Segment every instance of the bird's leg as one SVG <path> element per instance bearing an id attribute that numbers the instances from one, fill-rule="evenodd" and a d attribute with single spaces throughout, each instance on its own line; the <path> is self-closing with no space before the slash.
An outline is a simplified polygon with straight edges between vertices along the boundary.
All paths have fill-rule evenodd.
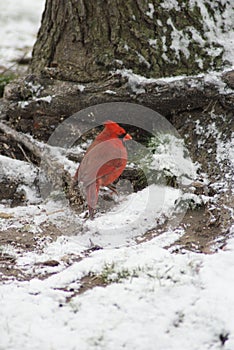
<path id="1" fill-rule="evenodd" d="M 111 190 L 111 191 L 117 195 L 118 195 L 118 193 L 116 189 L 116 186 L 112 184 L 105 186 Z"/>
<path id="2" fill-rule="evenodd" d="M 96 206 L 98 198 L 99 189 L 99 185 L 100 186 L 98 181 L 91 183 L 86 189 L 87 200 L 89 212 L 90 219 L 93 220 L 94 218 L 94 210 Z"/>
<path id="3" fill-rule="evenodd" d="M 91 220 L 95 219 L 94 218 L 94 209 L 92 207 L 88 206 L 89 214 L 90 221 Z"/>

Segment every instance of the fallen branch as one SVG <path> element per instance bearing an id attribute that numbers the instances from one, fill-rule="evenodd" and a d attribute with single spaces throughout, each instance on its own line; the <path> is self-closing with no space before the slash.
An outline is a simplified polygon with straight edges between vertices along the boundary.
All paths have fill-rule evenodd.
<path id="1" fill-rule="evenodd" d="M 1 131 L 6 135 L 10 137 L 27 148 L 34 156 L 40 159 L 42 158 L 42 155 L 45 150 L 46 147 L 48 147 L 47 145 L 43 145 L 42 147 L 42 144 L 32 139 L 31 137 L 24 134 L 13 129 L 5 124 L 1 122 L 0 123 L 0 131 Z"/>
<path id="2" fill-rule="evenodd" d="M 49 185 L 50 189 L 55 190 L 59 190 L 64 191 L 68 200 L 72 202 L 73 206 L 76 210 L 80 208 L 80 204 L 83 203 L 83 199 L 81 200 L 79 193 L 73 186 L 73 179 L 69 172 L 64 169 L 64 165 L 62 161 L 54 155 L 53 151 L 53 147 L 42 143 L 35 140 L 29 136 L 15 130 L 0 121 L 0 131 L 15 141 L 17 145 L 22 152 L 26 161 L 31 163 L 31 160 L 24 151 L 23 147 L 27 148 L 33 155 L 34 157 L 39 158 L 40 170 L 44 175 L 47 180 L 46 181 Z M 17 187 L 16 185 L 15 191 L 17 191 Z"/>

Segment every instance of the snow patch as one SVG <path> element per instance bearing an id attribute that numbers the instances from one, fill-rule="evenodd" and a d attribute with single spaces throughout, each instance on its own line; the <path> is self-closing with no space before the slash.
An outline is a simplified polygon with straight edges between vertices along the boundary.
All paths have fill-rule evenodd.
<path id="1" fill-rule="evenodd" d="M 172 42 L 170 46 L 171 49 L 175 51 L 175 56 L 176 54 L 177 59 L 180 59 L 180 53 L 182 52 L 187 59 L 189 58 L 190 54 L 189 48 L 190 42 L 190 38 L 189 38 L 187 33 L 184 33 L 184 31 L 176 29 L 176 28 L 171 19 L 170 17 L 167 21 L 167 25 L 171 26 L 172 27 L 171 38 Z"/>
<path id="2" fill-rule="evenodd" d="M 79 350 L 93 349 L 102 348 L 114 350 L 126 347 L 131 349 L 144 350 L 147 343 L 147 349 L 154 350 L 156 344 L 159 349 L 165 349 L 170 342 L 170 350 L 187 349 L 219 349 L 221 345 L 220 336 L 227 337 L 225 347 L 231 350 L 234 346 L 234 339 L 232 331 L 234 327 L 233 281 L 230 277 L 234 274 L 233 245 L 229 244 L 229 250 L 211 256 L 191 253 L 182 255 L 173 255 L 157 246 L 157 237 L 155 240 L 133 247 L 94 252 L 91 257 L 73 265 L 51 277 L 40 281 L 36 279 L 29 282 L 5 284 L 0 286 L 0 305 L 2 314 L 7 316 L 7 324 L 5 318 L 0 318 L 1 336 L 1 347 L 9 349 L 46 349 L 55 348 L 59 350 L 79 348 Z M 79 280 L 88 273 L 107 277 L 118 281 L 105 288 L 97 287 L 74 298 L 67 304 L 65 299 L 72 294 L 68 291 L 80 287 Z M 225 298 L 222 296 L 225 289 Z"/>
<path id="3" fill-rule="evenodd" d="M 79 84 L 78 83 L 78 87 L 77 85 L 79 91 L 82 92 L 85 90 L 85 85 Z"/>
<path id="4" fill-rule="evenodd" d="M 153 156 L 152 162 L 150 165 L 151 168 L 161 171 L 165 169 L 169 170 L 171 174 L 176 175 L 177 179 L 190 178 L 192 182 L 196 178 L 197 170 L 197 166 L 192 162 L 184 143 L 183 139 L 175 137 L 174 135 L 159 135 L 158 137 L 160 141 L 158 141 L 159 143 Z"/>
<path id="5" fill-rule="evenodd" d="M 0 155 L 0 176 L 3 177 L 3 176 L 8 177 L 12 179 L 19 180 L 24 183 L 30 184 L 32 185 L 35 180 L 37 173 L 37 168 L 33 165 L 32 164 L 27 162 L 21 161 L 4 156 Z"/>
<path id="6" fill-rule="evenodd" d="M 157 219 L 158 219 L 164 216 L 166 217 L 171 216 L 174 210 L 175 201 L 179 199 L 182 194 L 180 190 L 162 186 L 152 185 L 139 192 L 130 195 L 107 214 L 102 216 L 96 217 L 94 221 L 86 221 L 84 228 L 88 232 L 80 239 L 86 238 L 86 244 L 88 244 L 90 237 L 94 243 L 102 246 L 119 246 L 124 244 L 124 240 L 130 243 L 135 237 L 142 235 L 148 229 L 155 227 Z"/>
<path id="7" fill-rule="evenodd" d="M 153 19 L 153 16 L 155 12 L 154 5 L 152 3 L 148 3 L 149 10 L 146 12 L 146 14 L 149 18 Z"/>

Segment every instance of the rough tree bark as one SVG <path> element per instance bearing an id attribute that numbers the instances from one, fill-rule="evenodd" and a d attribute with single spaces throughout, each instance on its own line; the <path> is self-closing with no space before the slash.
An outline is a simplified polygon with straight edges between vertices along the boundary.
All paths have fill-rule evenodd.
<path id="1" fill-rule="evenodd" d="M 131 69 L 136 73 L 149 77 L 158 77 L 185 74 L 194 74 L 212 68 L 218 68 L 222 63 L 223 48 L 221 44 L 214 42 L 217 14 L 221 16 L 230 8 L 230 3 L 223 4 L 219 1 L 206 1 L 203 7 L 195 1 L 177 1 L 175 5 L 159 0 L 126 0 L 113 1 L 109 0 L 47 0 L 37 41 L 34 47 L 31 71 L 37 74 L 49 69 L 51 75 L 63 80 L 84 82 L 99 81 L 107 77 L 111 71 L 124 68 Z M 223 32 L 230 30 L 224 19 L 221 25 Z"/>

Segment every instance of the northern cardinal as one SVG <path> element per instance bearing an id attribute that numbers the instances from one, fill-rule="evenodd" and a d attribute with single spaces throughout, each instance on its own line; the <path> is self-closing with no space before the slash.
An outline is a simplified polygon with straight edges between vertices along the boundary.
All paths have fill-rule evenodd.
<path id="1" fill-rule="evenodd" d="M 125 130 L 116 123 L 108 119 L 104 124 L 104 129 L 94 140 L 87 150 L 85 155 L 78 168 L 74 177 L 74 181 L 79 183 L 84 188 L 88 205 L 90 219 L 93 219 L 94 215 L 94 210 L 97 203 L 100 186 L 108 186 L 114 182 L 121 174 L 125 168 L 127 161 L 127 151 L 125 147 L 124 142 L 133 138 L 125 131 Z"/>

